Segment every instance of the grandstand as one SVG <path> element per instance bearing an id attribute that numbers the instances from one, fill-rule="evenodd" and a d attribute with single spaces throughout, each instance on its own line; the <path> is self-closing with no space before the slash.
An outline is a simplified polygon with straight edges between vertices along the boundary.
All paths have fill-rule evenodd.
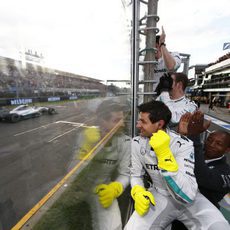
<path id="1" fill-rule="evenodd" d="M 189 67 L 189 74 L 192 78 L 190 83 L 190 87 L 189 91 L 194 99 L 209 103 L 215 96 L 217 100 L 220 107 L 221 106 L 226 107 L 230 101 L 230 53 L 227 53 L 216 61 L 207 65 L 197 65 Z"/>
<path id="2" fill-rule="evenodd" d="M 85 96 L 104 96 L 106 93 L 106 85 L 102 84 L 100 80 L 84 76 L 66 72 L 54 69 L 47 68 L 40 65 L 27 62 L 25 66 L 23 66 L 22 62 L 18 60 L 13 59 L 4 57 L 0 57 L 0 98 L 21 98 L 28 97 L 32 98 L 57 96 L 60 97 L 68 97 L 73 95 L 78 97 Z"/>

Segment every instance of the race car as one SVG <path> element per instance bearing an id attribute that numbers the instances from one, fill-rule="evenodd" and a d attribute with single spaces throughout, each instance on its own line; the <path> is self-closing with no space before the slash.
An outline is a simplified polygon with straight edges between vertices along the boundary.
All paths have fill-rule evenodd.
<path id="1" fill-rule="evenodd" d="M 7 108 L 3 107 L 0 107 L 0 121 L 3 121 L 16 122 L 20 120 L 20 118 L 18 114 L 10 114 L 10 112 Z"/>
<path id="2" fill-rule="evenodd" d="M 38 117 L 44 114 L 47 114 L 52 115 L 57 113 L 57 112 L 54 108 L 48 107 L 33 106 L 26 105 L 22 105 L 18 106 L 11 111 L 7 111 L 7 109 L 1 108 L 0 113 L 1 114 L 0 119 L 12 122 L 16 122 L 22 120 L 31 118 Z"/>

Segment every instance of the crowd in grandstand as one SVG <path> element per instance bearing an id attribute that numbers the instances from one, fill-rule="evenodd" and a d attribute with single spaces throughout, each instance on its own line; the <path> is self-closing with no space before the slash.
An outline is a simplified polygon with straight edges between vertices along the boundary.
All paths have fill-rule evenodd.
<path id="1" fill-rule="evenodd" d="M 7 58 L 1 58 L 0 69 L 0 97 L 5 98 L 12 97 L 53 96 L 57 96 L 74 94 L 77 95 L 83 93 L 89 92 L 96 93 L 105 93 L 105 86 L 99 80 L 57 70 L 45 68 L 27 63 L 25 68 L 22 68 L 22 64 L 18 61 L 11 59 Z"/>
<path id="2" fill-rule="evenodd" d="M 230 58 L 230 52 L 224 55 L 219 58 L 218 59 L 216 62 L 209 63 L 208 66 L 212 66 L 213 65 L 221 62 Z"/>

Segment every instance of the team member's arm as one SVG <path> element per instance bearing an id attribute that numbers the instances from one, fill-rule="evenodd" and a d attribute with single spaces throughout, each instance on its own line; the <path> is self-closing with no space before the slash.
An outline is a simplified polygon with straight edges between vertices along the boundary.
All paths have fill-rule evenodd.
<path id="1" fill-rule="evenodd" d="M 161 45 L 161 51 L 163 58 L 165 62 L 166 67 L 168 71 L 169 72 L 173 72 L 177 70 L 180 66 L 181 64 L 181 60 L 179 54 L 180 53 L 174 52 L 169 52 L 166 47 L 165 45 Z"/>
<path id="2" fill-rule="evenodd" d="M 142 164 L 140 154 L 141 156 L 139 144 L 140 141 L 138 137 L 133 139 L 132 143 L 131 160 L 131 184 L 132 188 L 131 191 L 131 195 L 135 202 L 134 207 L 136 211 L 140 216 L 144 216 L 148 211 L 151 204 L 155 205 L 154 197 L 153 197 L 152 193 L 151 193 L 144 188 L 143 177 L 144 173 L 144 169 Z"/>
<path id="3" fill-rule="evenodd" d="M 176 146 L 175 150 L 173 149 L 171 150 L 177 152 L 176 156 L 175 157 L 178 164 L 179 169 L 177 173 L 175 174 L 170 173 L 166 171 L 161 171 L 161 173 L 164 177 L 167 183 L 169 191 L 171 191 L 174 196 L 175 199 L 184 203 L 192 203 L 196 196 L 198 186 L 194 172 L 194 165 L 195 161 L 194 156 L 194 150 L 193 143 L 189 140 L 184 137 L 184 139 L 180 138 L 175 144 Z"/>
<path id="4" fill-rule="evenodd" d="M 177 172 L 178 170 L 178 165 L 170 148 L 170 137 L 165 131 L 161 130 L 160 130 L 156 133 L 154 133 L 150 139 L 149 143 L 152 148 L 153 148 L 158 160 L 158 165 L 159 169 L 164 170 L 171 172 Z"/>
<path id="5" fill-rule="evenodd" d="M 169 72 L 170 71 L 175 71 L 179 68 L 181 64 L 181 60 L 179 54 L 174 54 L 170 53 L 166 47 L 165 42 L 166 35 L 163 26 L 162 28 L 162 33 L 159 40 L 159 44 L 160 48 L 165 64 L 165 65 Z"/>
<path id="6" fill-rule="evenodd" d="M 139 137 L 134 137 L 131 144 L 131 164 L 130 168 L 131 180 L 131 187 L 136 186 L 134 185 L 139 185 L 143 187 L 144 187 L 143 178 L 143 176 L 145 172 L 144 167 L 143 167 L 140 155 L 141 155 L 140 150 L 140 141 Z"/>
<path id="7" fill-rule="evenodd" d="M 183 203 L 192 203 L 196 195 L 197 189 L 197 185 L 196 180 L 194 174 L 194 152 L 193 145 L 191 141 L 184 137 L 184 139 L 180 138 L 175 138 L 173 145 L 169 146 L 168 139 L 167 135 L 161 135 L 162 143 L 164 139 L 167 140 L 164 144 L 166 146 L 162 149 L 166 149 L 170 148 L 171 153 L 163 154 L 168 156 L 168 157 L 160 159 L 161 152 L 156 147 L 154 142 L 158 139 L 150 138 L 150 144 L 153 148 L 157 156 L 158 160 L 162 162 L 161 165 L 159 163 L 158 165 L 161 170 L 161 174 L 165 180 L 169 191 L 175 199 Z M 167 165 L 172 165 L 171 167 L 167 167 Z M 161 166 L 165 163 L 165 166 Z"/>

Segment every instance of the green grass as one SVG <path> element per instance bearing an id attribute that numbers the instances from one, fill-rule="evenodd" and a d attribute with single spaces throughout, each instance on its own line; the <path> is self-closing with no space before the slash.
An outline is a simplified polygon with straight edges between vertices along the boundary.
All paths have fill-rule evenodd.
<path id="1" fill-rule="evenodd" d="M 34 227 L 33 230 L 91 230 L 92 228 L 91 219 L 90 208 L 87 202 L 87 195 L 89 192 L 82 182 L 86 176 L 84 174 L 88 172 L 86 168 L 75 180 L 71 185 L 42 217 Z"/>

